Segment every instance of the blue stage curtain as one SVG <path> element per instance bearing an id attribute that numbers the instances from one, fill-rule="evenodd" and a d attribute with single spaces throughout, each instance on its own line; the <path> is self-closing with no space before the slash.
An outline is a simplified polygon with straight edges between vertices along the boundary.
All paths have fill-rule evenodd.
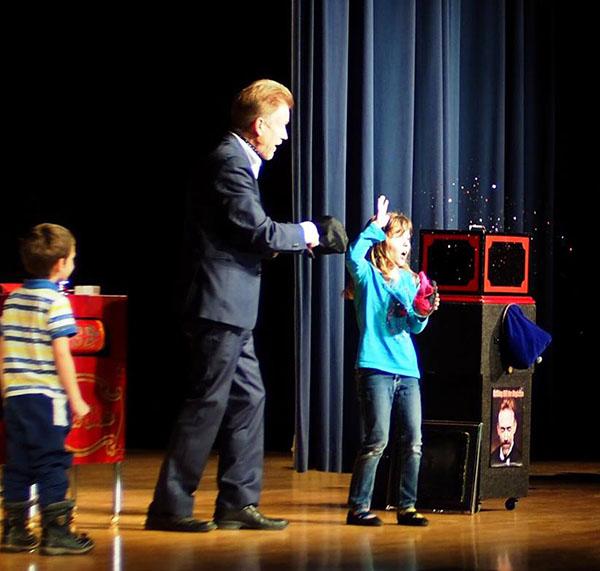
<path id="1" fill-rule="evenodd" d="M 552 10 L 548 3 L 468 0 L 293 0 L 292 88 L 297 100 L 293 121 L 293 158 L 294 206 L 297 219 L 310 219 L 313 215 L 331 214 L 344 222 L 352 240 L 373 213 L 378 194 L 389 196 L 391 209 L 405 212 L 414 222 L 413 268 L 418 269 L 418 230 L 426 228 L 466 229 L 471 223 L 485 226 L 488 231 L 535 232 L 541 245 L 551 237 L 551 223 L 541 228 L 543 220 L 552 220 L 552 165 L 554 149 L 552 122 L 554 99 L 550 42 Z M 296 413 L 295 466 L 300 472 L 310 468 L 332 471 L 350 470 L 359 437 L 353 368 L 356 349 L 356 329 L 353 307 L 340 295 L 346 282 L 343 256 L 328 256 L 298 259 L 295 297 L 296 351 Z M 543 274 L 552 271 L 549 262 L 540 270 Z"/>

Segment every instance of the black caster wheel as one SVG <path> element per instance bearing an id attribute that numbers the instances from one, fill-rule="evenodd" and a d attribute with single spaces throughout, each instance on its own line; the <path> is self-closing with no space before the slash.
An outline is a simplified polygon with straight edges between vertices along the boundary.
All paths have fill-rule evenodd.
<path id="1" fill-rule="evenodd" d="M 515 509 L 518 502 L 518 498 L 510 497 L 512 498 L 508 498 L 505 502 L 505 508 L 510 511 Z"/>

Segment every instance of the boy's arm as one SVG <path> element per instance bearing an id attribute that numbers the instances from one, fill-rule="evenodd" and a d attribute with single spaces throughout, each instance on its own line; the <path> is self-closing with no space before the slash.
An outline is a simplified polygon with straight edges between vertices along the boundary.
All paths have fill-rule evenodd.
<path id="1" fill-rule="evenodd" d="M 90 412 L 90 407 L 83 399 L 77 382 L 74 362 L 71 354 L 68 337 L 63 336 L 52 339 L 52 347 L 57 371 L 60 382 L 66 393 L 73 412 L 77 416 L 82 417 Z"/>

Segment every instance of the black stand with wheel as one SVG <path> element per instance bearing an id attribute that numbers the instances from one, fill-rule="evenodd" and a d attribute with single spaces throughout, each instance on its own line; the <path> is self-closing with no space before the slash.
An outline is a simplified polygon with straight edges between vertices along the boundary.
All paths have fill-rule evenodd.
<path id="1" fill-rule="evenodd" d="M 500 352 L 502 314 L 506 303 L 478 303 L 443 300 L 440 309 L 431 320 L 427 329 L 416 339 L 421 360 L 424 419 L 442 419 L 449 425 L 471 423 L 481 425 L 480 449 L 477 462 L 476 499 L 472 509 L 464 510 L 474 514 L 486 498 L 504 498 L 507 511 L 515 509 L 520 498 L 528 496 L 532 369 L 516 370 L 510 375 L 503 367 Z M 531 319 L 535 319 L 535 305 L 529 297 L 521 306 L 525 314 Z M 431 509 L 444 509 L 443 505 L 436 506 L 436 498 L 429 499 Z M 427 480 L 427 463 L 422 466 L 421 479 Z"/>

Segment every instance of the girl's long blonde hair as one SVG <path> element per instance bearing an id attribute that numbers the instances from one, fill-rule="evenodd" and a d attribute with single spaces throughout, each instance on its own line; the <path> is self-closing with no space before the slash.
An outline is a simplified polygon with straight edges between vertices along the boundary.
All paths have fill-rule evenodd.
<path id="1" fill-rule="evenodd" d="M 387 243 L 385 240 L 378 243 L 372 247 L 369 253 L 371 262 L 382 274 L 386 281 L 391 281 L 394 269 L 398 266 L 390 254 L 387 247 Z M 387 224 L 383 229 L 387 237 L 391 237 L 400 235 L 408 231 L 412 237 L 413 227 L 412 222 L 405 214 L 397 212 L 389 212 L 389 220 Z M 347 285 L 343 292 L 344 298 L 349 300 L 354 299 L 354 282 L 350 276 Z M 409 264 L 410 254 L 402 268 L 410 272 L 414 275 Z"/>

